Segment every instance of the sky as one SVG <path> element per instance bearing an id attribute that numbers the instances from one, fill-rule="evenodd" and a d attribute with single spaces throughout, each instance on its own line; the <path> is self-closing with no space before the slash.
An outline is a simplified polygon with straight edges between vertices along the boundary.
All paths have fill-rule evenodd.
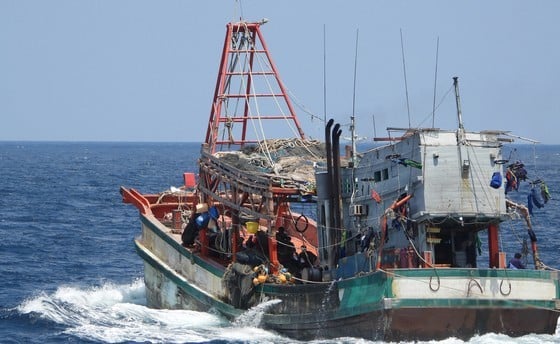
<path id="1" fill-rule="evenodd" d="M 204 140 L 227 22 L 242 19 L 249 21 L 270 20 L 260 29 L 286 86 L 297 101 L 298 117 L 308 136 L 322 138 L 323 128 L 303 110 L 347 124 L 352 114 L 356 117 L 357 134 L 363 137 L 386 136 L 386 127 L 431 127 L 435 91 L 437 108 L 434 119 L 435 127 L 453 129 L 457 127 L 455 99 L 449 91 L 454 77 L 458 76 L 463 120 L 466 130 L 503 130 L 547 144 L 560 144 L 557 128 L 560 124 L 560 23 L 560 1 L 478 0 L 405 1 L 399 0 L 322 1 L 268 0 L 193 1 L 101 0 L 0 0 L 0 141 L 100 141 L 199 142 Z"/>

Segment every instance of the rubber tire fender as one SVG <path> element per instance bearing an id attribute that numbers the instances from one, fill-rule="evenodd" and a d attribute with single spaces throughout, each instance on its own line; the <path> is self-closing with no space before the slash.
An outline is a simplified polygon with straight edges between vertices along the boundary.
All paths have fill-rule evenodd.
<path id="1" fill-rule="evenodd" d="M 309 221 L 307 217 L 305 215 L 301 214 L 296 220 L 294 226 L 297 232 L 301 233 L 303 234 L 307 229 L 309 225 Z M 303 229 L 298 228 L 298 224 L 303 217 L 305 224 L 303 228 Z"/>

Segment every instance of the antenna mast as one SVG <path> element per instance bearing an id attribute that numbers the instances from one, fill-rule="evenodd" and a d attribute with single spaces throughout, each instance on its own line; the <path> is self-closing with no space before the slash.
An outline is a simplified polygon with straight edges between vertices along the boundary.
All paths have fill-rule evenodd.
<path id="1" fill-rule="evenodd" d="M 326 101 L 327 97 L 327 91 L 326 70 L 326 24 L 324 24 L 323 29 L 323 96 L 324 118 L 324 122 L 326 125 L 327 121 L 326 119 L 327 115 L 327 105 Z"/>
<path id="2" fill-rule="evenodd" d="M 402 58 L 405 87 L 406 98 L 407 108 L 408 119 L 408 123 L 409 129 L 411 126 L 410 109 L 409 104 L 409 100 L 407 82 L 406 66 L 405 61 L 405 57 L 403 41 L 402 29 L 400 29 L 401 47 Z"/>
<path id="3" fill-rule="evenodd" d="M 455 92 L 458 121 L 459 128 L 461 132 L 464 132 L 463 120 L 462 119 L 461 105 L 459 91 L 458 81 L 458 77 L 453 77 L 454 83 Z"/>
<path id="4" fill-rule="evenodd" d="M 356 87 L 357 72 L 358 50 L 358 45 L 359 29 L 357 29 L 356 32 L 355 56 L 354 74 L 353 93 L 352 115 L 351 118 L 351 137 L 352 149 L 351 160 L 354 168 L 356 162 L 355 159 L 356 153 L 356 148 L 355 125 L 355 109 Z"/>
<path id="5" fill-rule="evenodd" d="M 458 143 L 464 143 L 465 139 L 465 133 L 463 123 L 461 108 L 461 104 L 460 99 L 458 81 L 458 77 L 453 77 L 456 100 L 457 113 L 458 119 L 458 131 L 457 135 Z"/>
<path id="6" fill-rule="evenodd" d="M 434 128 L 435 124 L 435 110 L 436 98 L 437 78 L 438 63 L 439 49 L 439 35 L 437 39 L 436 50 L 436 56 L 435 67 L 434 86 L 433 106 L 432 115 L 432 128 Z"/>

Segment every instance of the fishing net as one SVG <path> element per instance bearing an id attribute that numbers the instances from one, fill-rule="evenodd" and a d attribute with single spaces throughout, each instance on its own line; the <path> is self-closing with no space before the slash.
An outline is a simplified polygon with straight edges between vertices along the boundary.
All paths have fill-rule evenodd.
<path id="1" fill-rule="evenodd" d="M 248 309 L 251 305 L 251 298 L 254 294 L 253 279 L 255 275 L 251 266 L 234 262 L 227 267 L 222 279 L 222 284 L 227 292 L 227 298 L 234 307 L 244 309 Z"/>
<path id="2" fill-rule="evenodd" d="M 223 151 L 213 154 L 222 161 L 240 170 L 257 174 L 271 178 L 274 185 L 287 188 L 294 187 L 304 192 L 314 192 L 315 188 L 315 169 L 325 165 L 326 160 L 324 143 L 314 140 L 288 139 L 276 139 L 272 140 L 266 140 L 253 145 L 246 145 L 242 150 L 236 151 Z"/>

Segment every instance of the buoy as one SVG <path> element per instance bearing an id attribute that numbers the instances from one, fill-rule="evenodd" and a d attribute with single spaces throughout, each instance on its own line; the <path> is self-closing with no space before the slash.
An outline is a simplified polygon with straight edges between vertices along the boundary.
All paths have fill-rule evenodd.
<path id="1" fill-rule="evenodd" d="M 265 275 L 259 275 L 258 278 L 257 277 L 259 283 L 263 283 L 266 282 L 267 278 L 267 276 Z"/>
<path id="2" fill-rule="evenodd" d="M 381 199 L 382 200 L 379 194 L 374 190 L 372 190 L 371 193 L 372 200 L 373 198 L 377 203 L 381 203 Z"/>

